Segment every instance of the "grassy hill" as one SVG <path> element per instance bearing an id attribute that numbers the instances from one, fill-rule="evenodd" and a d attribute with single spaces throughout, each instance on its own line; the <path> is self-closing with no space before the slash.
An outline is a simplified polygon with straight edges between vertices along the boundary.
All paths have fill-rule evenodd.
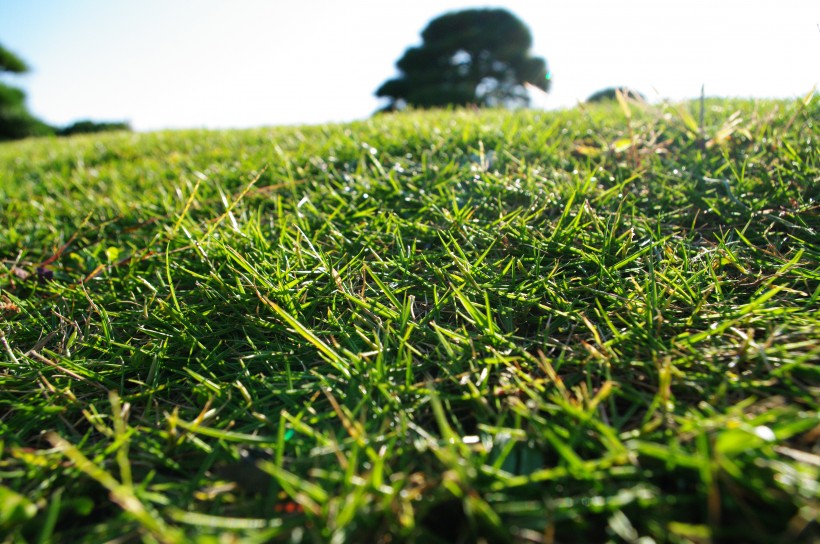
<path id="1" fill-rule="evenodd" d="M 818 534 L 820 299 L 820 106 L 808 100 L 789 102 L 707 101 L 702 134 L 696 104 L 606 104 L 559 112 L 415 112 L 341 125 L 217 132 L 193 131 L 38 139 L 0 145 L 0 533 L 7 542 L 204 542 L 279 542 L 813 542 Z"/>

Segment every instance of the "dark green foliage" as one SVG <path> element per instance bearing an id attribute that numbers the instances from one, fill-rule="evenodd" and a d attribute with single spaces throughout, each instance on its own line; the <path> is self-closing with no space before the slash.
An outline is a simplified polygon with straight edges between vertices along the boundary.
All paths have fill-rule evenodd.
<path id="1" fill-rule="evenodd" d="M 49 135 L 53 133 L 53 129 L 30 114 L 25 105 L 25 93 L 19 89 L 12 87 L 0 82 L 0 141 L 18 139 L 33 136 Z M 9 51 L 0 44 L 0 76 L 4 73 L 13 73 L 18 74 L 28 71 L 27 65 L 13 53 Z"/>
<path id="2" fill-rule="evenodd" d="M 78 134 L 96 133 L 114 131 L 130 131 L 132 127 L 126 122 L 98 122 L 90 120 L 82 120 L 74 123 L 66 127 L 57 130 L 57 135 L 62 136 L 68 136 Z"/>
<path id="3" fill-rule="evenodd" d="M 25 106 L 25 94 L 19 89 L 0 83 L 0 141 L 18 139 L 33 136 L 42 136 L 54 133 L 51 128 L 31 115 Z"/>
<path id="4" fill-rule="evenodd" d="M 627 87 L 610 87 L 594 93 L 585 101 L 589 103 L 599 102 L 609 100 L 616 100 L 616 92 L 619 90 L 626 97 L 636 99 L 645 100 L 645 96 L 639 92 Z"/>
<path id="5" fill-rule="evenodd" d="M 18 57 L 12 52 L 0 45 L 0 73 L 4 72 L 17 73 L 24 73 L 28 71 L 28 66 Z"/>
<path id="6" fill-rule="evenodd" d="M 526 106 L 529 102 L 525 82 L 547 91 L 549 85 L 546 63 L 543 59 L 529 56 L 532 39 L 527 26 L 511 13 L 502 9 L 477 9 L 445 14 L 431 21 L 422 33 L 422 46 L 409 48 L 396 64 L 402 75 L 386 82 L 376 91 L 376 95 L 391 100 L 384 110 L 388 111 L 410 106 L 425 108 L 453 105 L 470 105 L 500 107 Z"/>

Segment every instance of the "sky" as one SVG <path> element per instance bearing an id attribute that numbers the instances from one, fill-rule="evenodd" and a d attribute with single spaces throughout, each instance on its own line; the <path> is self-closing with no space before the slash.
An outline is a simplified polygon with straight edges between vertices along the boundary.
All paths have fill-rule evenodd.
<path id="1" fill-rule="evenodd" d="M 820 2 L 816 0 L 509 0 L 492 3 L 441 0 L 0 0 L 0 43 L 26 61 L 32 69 L 28 75 L 3 77 L 3 81 L 26 90 L 29 110 L 49 124 L 64 125 L 82 119 L 129 122 L 136 131 L 175 128 L 237 128 L 278 125 L 318 124 L 367 118 L 383 104 L 373 93 L 384 81 L 398 74 L 394 65 L 408 47 L 421 45 L 420 33 L 430 20 L 446 12 L 478 7 L 499 7 L 509 10 L 527 24 L 534 38 L 531 54 L 545 58 L 552 73 L 552 92 L 533 101 L 538 108 L 553 109 L 572 107 L 600 89 L 622 84 L 638 90 L 652 100 L 682 100 L 698 96 L 703 84 L 708 96 L 802 98 L 820 83 Z"/>

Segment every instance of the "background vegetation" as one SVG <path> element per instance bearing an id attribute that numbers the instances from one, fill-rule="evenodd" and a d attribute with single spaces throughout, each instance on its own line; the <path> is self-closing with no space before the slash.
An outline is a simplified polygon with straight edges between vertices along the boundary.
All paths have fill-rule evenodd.
<path id="1" fill-rule="evenodd" d="M 396 63 L 401 75 L 387 81 L 376 91 L 376 96 L 390 99 L 383 111 L 399 110 L 408 106 L 418 108 L 451 106 L 502 107 L 519 107 L 529 105 L 530 98 L 525 83 L 545 91 L 549 88 L 549 74 L 544 58 L 530 56 L 532 37 L 527 26 L 514 15 L 504 9 L 475 9 L 447 13 L 432 20 L 421 33 L 423 44 L 409 48 Z"/>
<path id="2" fill-rule="evenodd" d="M 0 82 L 0 141 L 16 140 L 29 137 L 54 135 L 65 136 L 75 134 L 113 131 L 130 130 L 129 124 L 125 122 L 97 122 L 89 120 L 79 121 L 65 127 L 53 127 L 38 119 L 29 112 L 25 103 L 26 95 L 21 89 Z M 0 45 L 0 75 L 21 74 L 28 72 L 30 68 L 18 56 Z"/>
<path id="3" fill-rule="evenodd" d="M 32 136 L 47 135 L 51 133 L 50 127 L 33 117 L 28 111 L 25 105 L 25 93 L 21 90 L 0 81 L 0 141 L 16 139 Z M 0 45 L 0 76 L 4 76 L 20 74 L 27 72 L 29 68 L 17 55 Z"/>
<path id="4" fill-rule="evenodd" d="M 645 101 L 646 97 L 641 93 L 627 87 L 612 87 L 603 89 L 596 92 L 589 96 L 586 101 L 591 103 L 617 99 L 617 93 L 620 92 L 625 97 L 629 99 L 635 99 Z"/>

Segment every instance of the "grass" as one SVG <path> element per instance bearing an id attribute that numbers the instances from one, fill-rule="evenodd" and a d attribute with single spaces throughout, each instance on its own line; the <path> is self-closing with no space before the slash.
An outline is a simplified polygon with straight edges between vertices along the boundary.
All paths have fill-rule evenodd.
<path id="1" fill-rule="evenodd" d="M 5 542 L 474 542 L 812 542 L 820 538 L 818 385 L 820 376 L 820 157 L 817 100 L 784 102 L 709 100 L 702 134 L 696 104 L 607 104 L 557 112 L 411 112 L 342 125 L 216 132 L 194 131 L 41 139 L 0 145 L 0 530 Z"/>

